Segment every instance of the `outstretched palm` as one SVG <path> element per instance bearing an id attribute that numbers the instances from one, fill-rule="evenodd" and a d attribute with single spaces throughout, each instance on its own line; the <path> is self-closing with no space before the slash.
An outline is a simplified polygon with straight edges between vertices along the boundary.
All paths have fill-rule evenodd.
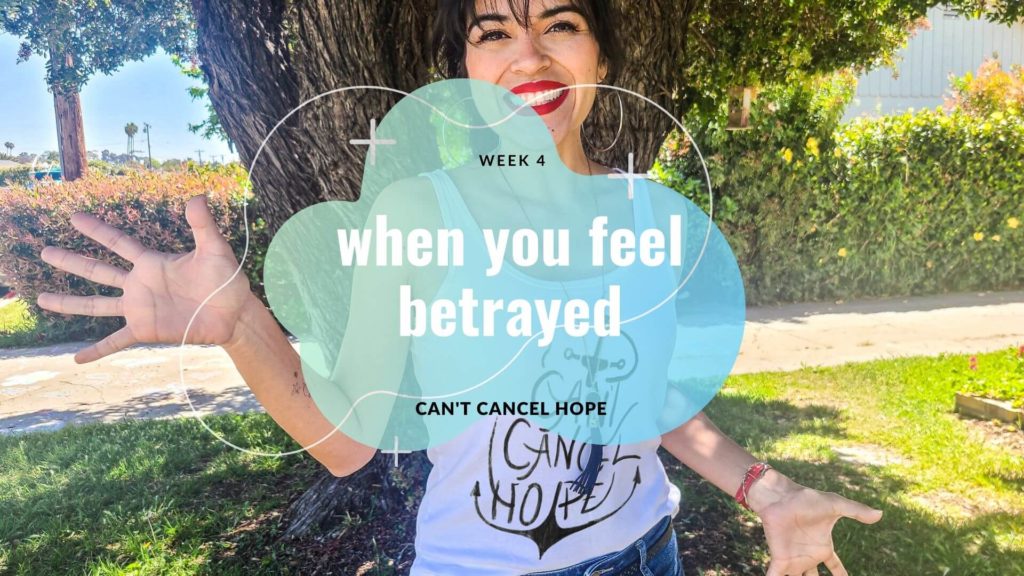
<path id="1" fill-rule="evenodd" d="M 230 246 L 219 232 L 203 196 L 189 199 L 186 209 L 186 218 L 193 232 L 196 248 L 186 254 L 170 254 L 147 249 L 135 239 L 91 215 L 79 213 L 72 216 L 72 225 L 81 232 L 134 264 L 130 271 L 59 248 L 47 247 L 40 253 L 43 260 L 57 267 L 96 282 L 123 289 L 120 297 L 76 296 L 47 293 L 40 294 L 38 304 L 45 309 L 63 313 L 96 316 L 125 316 L 126 326 L 76 354 L 75 361 L 82 363 L 92 361 L 136 343 L 181 343 L 189 323 L 201 303 L 230 278 L 230 282 L 205 304 L 189 328 L 186 342 L 196 344 L 224 344 L 232 335 L 244 305 L 251 294 L 246 276 L 238 270 L 238 262 Z"/>
<path id="2" fill-rule="evenodd" d="M 840 518 L 847 517 L 869 524 L 879 521 L 883 513 L 864 504 L 853 501 L 836 494 L 799 486 L 780 500 L 757 512 L 762 520 L 771 559 L 767 576 L 785 576 L 818 575 L 817 565 L 824 563 L 833 576 L 846 576 L 847 572 L 835 552 L 832 539 L 832 529 Z"/>

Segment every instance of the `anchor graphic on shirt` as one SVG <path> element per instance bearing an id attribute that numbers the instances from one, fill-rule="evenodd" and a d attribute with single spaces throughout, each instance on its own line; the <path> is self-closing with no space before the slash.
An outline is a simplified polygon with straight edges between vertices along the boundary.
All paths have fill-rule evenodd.
<path id="1" fill-rule="evenodd" d="M 595 525 L 609 518 L 625 506 L 631 498 L 641 480 L 639 466 L 635 470 L 632 489 L 629 496 L 616 508 L 606 515 L 577 526 L 563 527 L 558 524 L 555 518 L 555 510 L 558 505 L 560 495 L 563 485 L 562 481 L 557 484 L 555 496 L 547 515 L 542 523 L 530 529 L 513 529 L 495 524 L 487 520 L 480 510 L 479 501 L 481 494 L 479 479 L 475 484 L 471 494 L 474 500 L 478 516 L 488 525 L 503 532 L 525 536 L 534 542 L 538 547 L 539 554 L 538 558 L 542 558 L 544 553 L 556 543 L 566 537 Z"/>
<path id="2" fill-rule="evenodd" d="M 483 493 L 478 479 L 470 492 L 478 517 L 487 525 L 502 532 L 520 535 L 528 538 L 538 546 L 539 559 L 556 543 L 571 535 L 587 529 L 611 517 L 624 507 L 632 498 L 641 482 L 641 477 L 638 464 L 632 473 L 632 485 L 628 494 L 615 508 L 604 514 L 578 525 L 565 527 L 559 524 L 557 520 L 558 508 L 563 508 L 563 516 L 568 517 L 569 506 L 582 501 L 581 514 L 599 510 L 612 492 L 611 488 L 615 483 L 617 474 L 613 471 L 607 484 L 608 488 L 600 500 L 592 495 L 576 495 L 569 497 L 570 492 L 564 486 L 569 481 L 559 481 L 555 486 L 554 495 L 542 521 L 531 528 L 516 528 L 499 524 L 493 521 L 497 516 L 497 506 L 499 502 L 509 505 L 508 517 L 511 522 L 514 511 L 515 488 L 519 483 L 512 484 L 510 501 L 506 502 L 499 495 L 500 481 L 495 482 L 493 475 L 493 449 L 497 424 L 496 420 L 490 436 L 490 447 L 488 454 L 489 484 L 492 502 L 491 519 L 488 519 L 481 509 L 480 500 Z M 523 520 L 523 509 L 520 504 L 520 521 L 523 525 L 532 524 L 539 514 L 543 499 L 543 488 L 540 484 L 534 483 L 528 486 L 522 502 L 524 505 L 531 489 L 535 488 L 537 493 L 537 512 L 528 522 Z M 615 452 L 609 463 L 613 468 L 622 461 L 640 459 L 638 455 L 620 454 L 621 447 L 617 447 Z M 598 482 L 596 486 L 603 486 L 604 482 Z M 563 501 L 563 493 L 566 497 Z"/>

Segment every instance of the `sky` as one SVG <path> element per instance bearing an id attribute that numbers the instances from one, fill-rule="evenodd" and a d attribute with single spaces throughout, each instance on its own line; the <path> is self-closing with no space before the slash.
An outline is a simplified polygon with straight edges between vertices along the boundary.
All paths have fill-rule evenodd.
<path id="1" fill-rule="evenodd" d="M 99 75 L 92 77 L 81 92 L 86 148 L 97 151 L 108 149 L 113 153 L 122 154 L 126 151 L 127 137 L 124 132 L 124 125 L 131 121 L 140 127 L 135 137 L 135 149 L 145 151 L 147 138 L 142 132 L 143 122 L 151 125 L 152 156 L 160 161 L 170 158 L 197 158 L 200 149 L 204 161 L 223 154 L 226 160 L 237 158 L 221 140 L 207 140 L 188 131 L 187 124 L 199 122 L 206 118 L 205 101 L 193 101 L 186 90 L 196 83 L 183 75 L 173 64 L 169 56 L 161 51 L 142 61 L 127 63 L 111 75 Z M 24 63 L 16 64 L 19 39 L 7 34 L 0 34 L 0 142 L 14 142 L 14 155 L 24 152 L 36 153 L 57 149 L 53 101 L 45 83 L 45 59 L 35 54 Z"/>

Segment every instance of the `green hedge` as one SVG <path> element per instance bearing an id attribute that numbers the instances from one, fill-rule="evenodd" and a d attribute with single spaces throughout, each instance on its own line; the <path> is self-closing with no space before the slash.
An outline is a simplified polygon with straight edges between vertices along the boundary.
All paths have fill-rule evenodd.
<path id="1" fill-rule="evenodd" d="M 0 169 L 0 187 L 16 185 L 25 185 L 32 181 L 32 170 L 31 166 L 25 166 L 23 167 L 15 167 Z"/>
<path id="2" fill-rule="evenodd" d="M 33 173 L 38 170 L 49 169 L 49 166 L 40 165 L 34 170 L 31 165 L 24 165 L 24 166 L 0 169 L 0 186 L 29 186 L 34 182 Z M 88 163 L 90 174 L 97 175 L 125 175 L 131 172 L 135 169 L 99 160 L 90 160 Z"/>
<path id="3" fill-rule="evenodd" d="M 840 124 L 841 113 L 856 87 L 852 74 L 840 75 L 770 88 L 761 93 L 752 111 L 752 130 L 726 131 L 724 118 L 689 118 L 689 127 L 708 162 L 715 196 L 715 220 L 736 251 L 751 304 L 929 294 L 1024 288 L 1024 115 L 997 112 L 981 119 L 961 111 L 928 110 Z M 686 141 L 678 140 L 667 146 L 655 168 L 656 175 L 707 208 L 707 192 L 699 162 Z"/>

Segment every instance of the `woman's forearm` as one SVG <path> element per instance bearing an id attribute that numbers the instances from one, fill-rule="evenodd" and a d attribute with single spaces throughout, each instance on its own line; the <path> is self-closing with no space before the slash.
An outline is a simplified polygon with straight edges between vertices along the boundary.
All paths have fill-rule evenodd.
<path id="1" fill-rule="evenodd" d="M 250 389 L 272 418 L 293 438 L 302 446 L 310 446 L 326 436 L 331 437 L 308 449 L 309 453 L 337 476 L 348 475 L 363 467 L 377 451 L 335 430 L 335 425 L 324 417 L 308 392 L 302 373 L 300 357 L 265 306 L 253 295 L 246 304 L 233 336 L 223 347 L 227 352 Z"/>
<path id="2" fill-rule="evenodd" d="M 735 495 L 749 466 L 757 461 L 755 457 L 719 430 L 704 413 L 700 413 L 689 421 L 662 436 L 662 446 L 681 462 L 711 483 L 731 496 Z M 780 499 L 783 494 L 800 486 L 772 468 L 749 489 L 747 502 L 756 513 Z"/>

